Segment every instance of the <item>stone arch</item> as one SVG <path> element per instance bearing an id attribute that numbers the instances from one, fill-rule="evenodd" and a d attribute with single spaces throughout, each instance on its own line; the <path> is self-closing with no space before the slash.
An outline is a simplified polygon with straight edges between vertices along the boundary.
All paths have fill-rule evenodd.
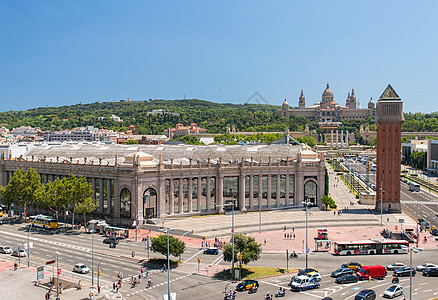
<path id="1" fill-rule="evenodd" d="M 148 187 L 143 193 L 143 218 L 146 219 L 156 218 L 157 217 L 158 209 L 158 200 L 157 193 L 156 189 L 152 187 Z"/>
<path id="2" fill-rule="evenodd" d="M 130 218 L 131 216 L 131 200 L 132 202 L 131 194 L 130 190 L 126 187 L 123 187 L 120 192 L 120 217 L 125 218 Z"/>
<path id="3" fill-rule="evenodd" d="M 311 204 L 309 205 L 312 206 L 317 206 L 318 198 L 317 200 L 318 192 L 318 185 L 316 180 L 314 179 L 309 179 L 304 182 L 304 196 L 305 200 L 309 199 Z"/>

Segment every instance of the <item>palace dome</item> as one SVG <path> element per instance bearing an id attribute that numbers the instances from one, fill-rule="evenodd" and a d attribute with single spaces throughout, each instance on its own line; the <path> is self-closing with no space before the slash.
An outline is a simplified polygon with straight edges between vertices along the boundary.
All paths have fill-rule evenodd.
<path id="1" fill-rule="evenodd" d="M 327 86 L 323 93 L 322 97 L 333 97 L 333 93 L 329 87 L 329 85 L 327 82 Z"/>

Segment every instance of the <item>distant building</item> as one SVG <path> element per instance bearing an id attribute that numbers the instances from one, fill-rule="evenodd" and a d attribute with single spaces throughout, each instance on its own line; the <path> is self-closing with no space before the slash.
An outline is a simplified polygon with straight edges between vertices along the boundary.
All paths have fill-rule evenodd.
<path id="1" fill-rule="evenodd" d="M 124 122 L 122 121 L 124 120 L 119 117 L 113 114 L 111 117 L 112 120 L 113 118 L 113 121 L 118 122 Z"/>
<path id="2" fill-rule="evenodd" d="M 162 109 L 157 109 L 159 110 L 152 110 L 151 112 L 147 112 L 147 115 L 167 115 L 180 116 L 180 113 L 174 112 L 168 112 Z"/>
<path id="3" fill-rule="evenodd" d="M 190 126 L 182 126 L 184 125 L 180 123 L 176 123 L 176 128 L 170 128 L 165 130 L 164 133 L 167 137 L 171 138 L 174 136 L 182 136 L 189 135 L 202 134 L 207 133 L 207 130 L 200 127 L 198 127 L 196 123 L 191 123 Z"/>
<path id="4" fill-rule="evenodd" d="M 428 140 L 427 162 L 427 169 L 432 172 L 438 174 L 438 140 Z"/>
<path id="5" fill-rule="evenodd" d="M 357 101 L 353 89 L 351 93 L 348 93 L 345 106 L 343 106 L 335 102 L 333 93 L 330 89 L 328 84 L 322 95 L 321 101 L 306 107 L 306 103 L 303 91 L 302 89 L 299 99 L 299 103 L 298 108 L 290 108 L 286 98 L 284 101 L 282 107 L 279 111 L 279 117 L 301 116 L 311 120 L 322 122 L 339 122 L 342 120 L 353 120 L 362 119 L 375 116 L 375 104 L 371 97 L 368 103 L 368 108 L 362 109 L 360 107 L 359 101 Z"/>
<path id="6" fill-rule="evenodd" d="M 95 141 L 99 140 L 99 130 L 93 126 L 82 127 L 76 128 L 72 130 L 57 131 L 49 133 L 44 134 L 44 140 L 47 141 L 57 142 L 70 141 Z"/>

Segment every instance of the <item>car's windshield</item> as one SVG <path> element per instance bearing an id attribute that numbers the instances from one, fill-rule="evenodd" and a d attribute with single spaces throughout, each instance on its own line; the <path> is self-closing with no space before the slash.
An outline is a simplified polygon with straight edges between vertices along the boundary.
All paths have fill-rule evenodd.
<path id="1" fill-rule="evenodd" d="M 303 280 L 298 278 L 297 277 L 294 281 L 294 282 L 299 284 L 303 282 Z"/>
<path id="2" fill-rule="evenodd" d="M 396 286 L 392 286 L 386 290 L 390 291 L 388 292 L 393 292 L 396 288 Z"/>
<path id="3" fill-rule="evenodd" d="M 359 271 L 360 273 L 364 273 L 365 271 L 362 267 Z"/>
<path id="4" fill-rule="evenodd" d="M 86 266 L 85 265 L 81 265 L 80 268 L 86 268 Z"/>

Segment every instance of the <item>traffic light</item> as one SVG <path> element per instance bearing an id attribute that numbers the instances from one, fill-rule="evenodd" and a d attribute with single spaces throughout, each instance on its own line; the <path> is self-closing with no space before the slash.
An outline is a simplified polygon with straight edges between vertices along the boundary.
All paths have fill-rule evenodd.
<path id="1" fill-rule="evenodd" d="M 102 276 L 102 274 L 100 266 L 98 268 L 98 272 L 99 276 Z"/>
<path id="2" fill-rule="evenodd" d="M 132 251 L 132 257 L 135 257 L 135 251 Z"/>

